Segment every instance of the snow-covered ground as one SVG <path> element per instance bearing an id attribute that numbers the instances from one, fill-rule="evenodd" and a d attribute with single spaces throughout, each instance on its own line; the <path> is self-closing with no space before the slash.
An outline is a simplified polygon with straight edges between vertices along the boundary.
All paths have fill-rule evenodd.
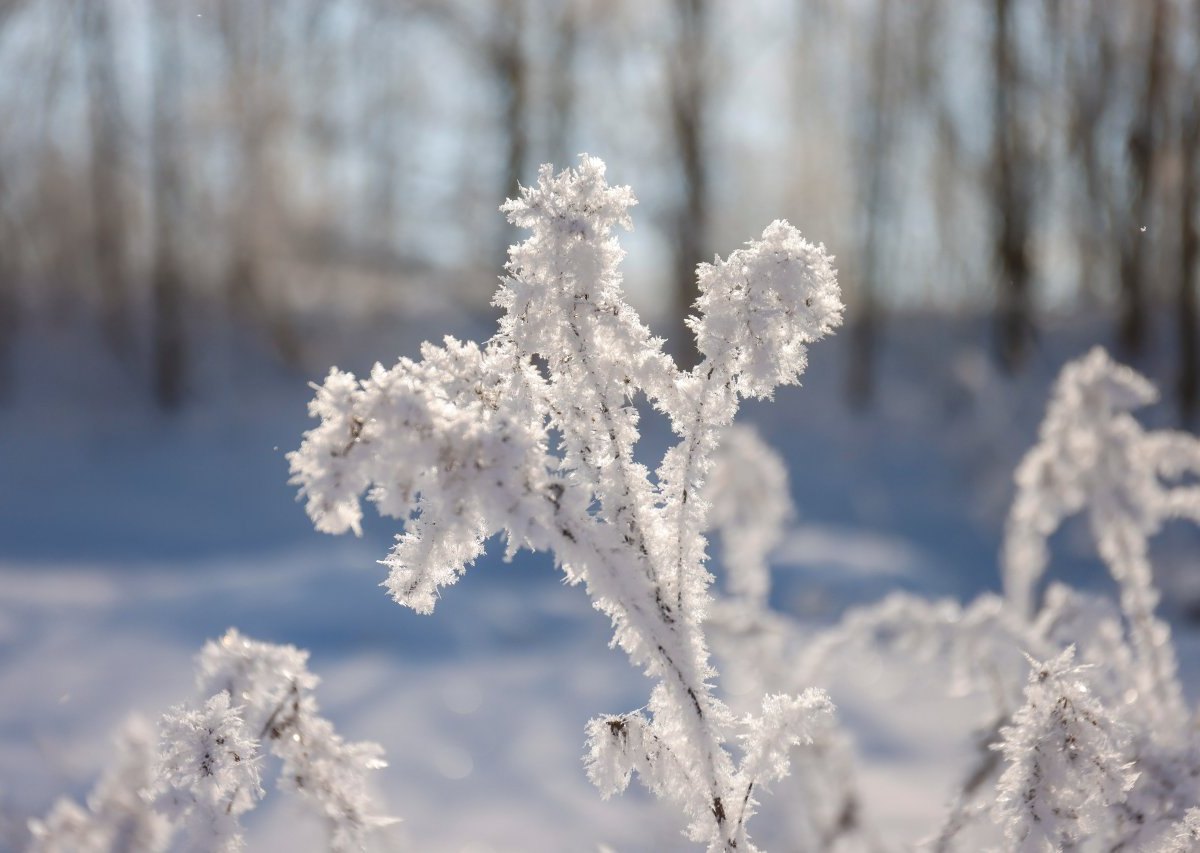
<path id="1" fill-rule="evenodd" d="M 381 741 L 391 764 L 376 777 L 383 803 L 404 822 L 380 835 L 380 848 L 431 851 L 595 851 L 600 843 L 622 851 L 686 849 L 676 815 L 637 789 L 604 803 L 583 775 L 584 723 L 595 715 L 644 705 L 649 684 L 609 643 L 609 626 L 580 589 L 564 586 L 547 557 L 523 555 L 509 565 L 490 554 L 444 595 L 434 616 L 420 616 L 392 604 L 378 585 L 393 526 L 372 518 L 362 540 L 333 539 L 313 533 L 288 484 L 285 458 L 308 426 L 303 378 L 268 372 L 168 423 L 95 371 L 47 358 L 45 381 L 26 388 L 0 416 L 0 823 L 0 848 L 19 845 L 26 817 L 43 813 L 58 794 L 83 795 L 110 755 L 110 738 L 129 711 L 152 717 L 189 694 L 192 657 L 204 641 L 234 625 L 251 637 L 309 648 L 323 708 L 347 737 Z M 1048 384 L 1062 361 L 1083 351 L 1093 336 L 1081 326 L 1038 353 L 1032 371 L 1013 382 L 996 376 L 968 342 L 979 336 L 972 324 L 926 318 L 899 323 L 884 348 L 875 408 L 856 416 L 843 403 L 844 353 L 839 344 L 815 347 L 806 384 L 745 412 L 787 459 L 800 520 L 777 553 L 773 605 L 819 628 L 850 607 L 897 589 L 964 598 L 998 586 L 996 555 L 1012 466 L 1032 441 Z M 867 813 L 888 848 L 901 848 L 931 828 L 970 758 L 978 708 L 941 699 L 921 684 L 896 685 L 880 670 L 868 666 L 828 686 L 860 749 Z M 1186 679 L 1194 698 L 1200 680 L 1200 636 L 1182 620 L 1198 541 L 1194 531 L 1171 528 L 1155 553 L 1169 596 Z M 272 797 L 251 819 L 251 850 L 322 850 L 322 833 L 286 800 Z M 1055 540 L 1055 577 L 1104 588 L 1085 535 L 1071 527 Z M 787 786 L 767 799 L 754 831 L 769 850 L 787 850 Z M 346 367 L 361 368 L 366 357 L 412 354 L 416 343 L 408 333 L 386 341 L 393 351 L 333 353 Z M 662 425 L 648 417 L 650 449 L 663 443 Z"/>

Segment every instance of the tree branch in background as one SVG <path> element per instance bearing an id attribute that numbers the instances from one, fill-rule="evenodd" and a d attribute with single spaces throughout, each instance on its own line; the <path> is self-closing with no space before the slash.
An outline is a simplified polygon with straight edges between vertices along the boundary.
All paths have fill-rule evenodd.
<path id="1" fill-rule="evenodd" d="M 824 248 L 807 242 L 786 222 L 776 221 L 745 248 L 697 269 L 700 295 L 689 323 L 704 361 L 691 370 L 681 371 L 623 298 L 616 227 L 630 228 L 630 188 L 607 185 L 603 162 L 584 155 L 578 168 L 557 173 L 544 165 L 536 185 L 503 206 L 512 223 L 532 233 L 513 248 L 495 304 L 505 311 L 496 334 L 483 346 L 446 339 L 444 348 L 425 344 L 420 362 L 402 359 L 390 370 L 378 365 L 367 380 L 332 369 L 309 409 L 320 421 L 288 459 L 317 529 L 333 533 L 360 529 L 362 493 L 384 514 L 404 520 L 404 530 L 390 556 L 388 586 L 398 603 L 431 613 L 441 587 L 457 582 L 493 534 L 504 533 L 510 557 L 520 548 L 552 552 L 571 583 L 585 583 L 594 605 L 612 619 L 615 643 L 656 682 L 645 710 L 597 718 L 589 726 L 589 775 L 605 796 L 625 789 L 635 769 L 649 789 L 680 807 L 687 819 L 689 837 L 723 853 L 753 851 L 745 828 L 763 784 L 786 774 L 788 746 L 811 741 L 833 710 L 821 692 L 762 697 L 762 713 L 737 720 L 714 692 L 703 622 L 711 576 L 704 570 L 706 506 L 700 495 L 723 427 L 731 422 L 742 398 L 769 398 L 777 386 L 797 383 L 807 364 L 807 347 L 840 326 L 842 307 L 835 273 Z M 635 459 L 639 416 L 631 401 L 640 394 L 669 420 L 678 441 L 664 456 L 655 476 Z M 736 766 L 728 745 L 735 732 L 743 740 L 744 760 Z"/>
<path id="2" fill-rule="evenodd" d="M 90 178 L 92 221 L 92 248 L 96 279 L 100 293 L 101 325 L 109 346 L 127 365 L 131 363 L 136 350 L 132 334 L 128 280 L 126 199 L 122 184 L 124 162 L 119 89 L 116 76 L 115 57 L 109 0 L 79 0 L 79 17 L 86 63 L 87 98 L 90 139 Z"/>
<path id="3" fill-rule="evenodd" d="M 875 16 L 870 81 L 870 98 L 867 111 L 869 126 L 865 133 L 864 155 L 866 176 L 861 272 L 858 282 L 857 299 L 849 331 L 851 345 L 848 388 L 851 405 L 863 408 L 871 397 L 873 385 L 873 368 L 878 332 L 880 305 L 878 280 L 882 256 L 881 242 L 888 196 L 889 175 L 888 160 L 891 150 L 892 114 L 889 47 L 892 41 L 893 0 L 878 0 Z"/>
<path id="4" fill-rule="evenodd" d="M 1029 221 L 1032 214 L 1032 197 L 1029 191 L 1030 169 L 1018 101 L 1022 88 L 1021 73 L 1014 32 L 1014 0 L 993 0 L 993 62 L 992 191 L 994 255 L 998 277 L 996 283 L 996 343 L 1001 366 L 1014 372 L 1027 358 L 1033 335 L 1032 266 L 1029 254 Z"/>
<path id="5" fill-rule="evenodd" d="M 681 367 L 690 367 L 698 357 L 685 332 L 685 319 L 698 295 L 694 268 L 706 255 L 709 236 L 710 172 L 706 114 L 709 94 L 709 31 L 711 10 L 707 0 L 674 0 L 678 30 L 668 62 L 670 128 L 681 173 L 681 200 L 674 213 L 669 231 L 673 263 L 674 308 L 673 312 L 675 355 Z"/>
<path id="6" fill-rule="evenodd" d="M 154 205 L 154 252 L 151 276 L 153 323 L 153 386 L 155 400 L 163 410 L 175 410 L 181 405 L 185 389 L 186 371 L 183 321 L 184 275 L 180 258 L 179 235 L 182 219 L 182 177 L 180 173 L 180 133 L 182 90 L 178 8 L 175 0 L 156 0 L 152 5 L 151 44 L 153 66 L 152 123 L 152 182 Z"/>
<path id="7" fill-rule="evenodd" d="M 1117 237 L 1120 252 L 1119 273 L 1119 314 L 1117 328 L 1117 342 L 1123 357 L 1132 360 L 1143 353 L 1147 329 L 1146 261 L 1147 231 L 1153 220 L 1154 184 L 1165 134 L 1168 63 L 1169 59 L 1166 43 L 1170 0 L 1148 0 L 1152 4 L 1151 27 L 1146 47 L 1143 89 L 1139 95 L 1137 115 L 1130 128 L 1126 143 L 1129 171 L 1129 215 Z"/>

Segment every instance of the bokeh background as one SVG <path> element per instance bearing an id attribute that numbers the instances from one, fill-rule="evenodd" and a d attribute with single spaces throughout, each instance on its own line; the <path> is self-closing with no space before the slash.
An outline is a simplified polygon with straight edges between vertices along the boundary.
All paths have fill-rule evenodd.
<path id="1" fill-rule="evenodd" d="M 383 741 L 393 761 L 379 781 L 391 809 L 407 821 L 383 842 L 385 850 L 652 850 L 678 847 L 675 817 L 637 793 L 603 804 L 586 783 L 578 758 L 588 717 L 642 705 L 647 684 L 605 645 L 609 630 L 578 589 L 562 588 L 545 557 L 484 561 L 426 618 L 397 609 L 376 586 L 393 527 L 376 522 L 358 542 L 317 536 L 294 501 L 284 458 L 306 428 L 307 385 L 334 364 L 358 371 L 414 353 L 423 338 L 489 335 L 495 314 L 489 303 L 514 233 L 496 208 L 546 162 L 569 166 L 584 150 L 607 160 L 610 181 L 632 185 L 639 199 L 625 267 L 628 297 L 684 363 L 693 355 L 681 322 L 694 295 L 694 264 L 737 247 L 783 217 L 836 254 L 848 315 L 836 339 L 814 348 L 807 383 L 745 413 L 787 458 L 800 521 L 777 556 L 776 606 L 818 626 L 894 587 L 962 597 L 999 585 L 995 559 L 1015 461 L 1033 441 L 1047 389 L 1060 365 L 1098 342 L 1154 379 L 1164 396 L 1146 422 L 1194 429 L 1199 408 L 1200 1 L 1180 0 L 0 0 L 0 849 L 22 847 L 26 821 L 62 793 L 81 796 L 107 758 L 110 734 L 131 709 L 152 716 L 188 694 L 190 654 L 227 627 L 312 649 L 327 709 L 351 736 Z M 970 713 L 907 702 L 883 714 L 869 690 L 836 695 L 860 731 L 882 840 L 904 843 L 928 828 L 955 783 L 958 753 L 969 747 Z M 1169 527 L 1155 555 L 1169 615 L 1184 634 L 1200 609 L 1196 535 Z M 257 818 L 254 849 L 322 849 L 284 802 Z M 1085 534 L 1069 529 L 1056 543 L 1060 578 L 1103 586 Z M 786 802 L 761 817 L 764 836 L 786 850 Z M 663 447 L 662 425 L 649 419 L 648 446 Z"/>

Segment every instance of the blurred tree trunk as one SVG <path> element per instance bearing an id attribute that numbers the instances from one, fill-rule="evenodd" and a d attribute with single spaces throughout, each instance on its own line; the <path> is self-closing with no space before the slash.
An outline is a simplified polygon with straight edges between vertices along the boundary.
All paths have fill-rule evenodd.
<path id="1" fill-rule="evenodd" d="M 90 184 L 92 215 L 92 249 L 100 295 L 101 324 L 108 344 L 123 362 L 130 363 L 134 355 L 127 275 L 127 233 L 125 200 L 122 188 L 122 149 L 119 87 L 117 81 L 109 0 L 79 0 L 80 25 L 85 58 L 90 158 Z"/>
<path id="2" fill-rule="evenodd" d="M 1139 102 L 1139 111 L 1128 136 L 1127 145 L 1131 184 L 1130 207 L 1131 220 L 1120 236 L 1120 258 L 1119 267 L 1120 301 L 1117 340 L 1124 357 L 1130 360 L 1144 351 L 1147 322 L 1146 295 L 1144 286 L 1146 233 L 1152 214 L 1154 177 L 1163 139 L 1163 123 L 1166 117 L 1166 86 L 1168 54 L 1165 43 L 1169 0 L 1146 0 L 1152 4 L 1151 29 L 1147 47 L 1144 86 Z"/>
<path id="3" fill-rule="evenodd" d="M 483 58 L 488 85 L 493 85 L 502 108 L 498 130 L 503 150 L 501 189 L 504 198 L 517 198 L 522 180 L 530 183 L 532 176 L 527 170 L 529 163 L 533 72 L 525 41 L 529 0 L 492 0 L 484 14 L 471 14 L 472 2 L 476 13 L 485 5 L 476 1 L 455 3 L 448 0 L 410 0 L 412 9 L 441 24 L 452 37 L 458 41 L 469 54 Z M 506 225 L 497 235 L 499 255 L 506 260 L 508 247 L 518 239 L 518 230 Z M 563 0 L 564 7 L 571 1 Z"/>
<path id="4" fill-rule="evenodd" d="M 674 216 L 672 232 L 675 330 L 671 338 L 677 359 L 682 367 L 691 367 L 698 357 L 691 335 L 684 322 L 699 294 L 695 268 L 706 257 L 709 223 L 709 170 L 706 134 L 705 110 L 708 92 L 708 32 L 710 7 L 707 0 L 675 0 L 678 34 L 670 66 L 670 116 L 677 157 L 681 168 L 682 198 Z"/>
<path id="5" fill-rule="evenodd" d="M 994 254 L 999 279 L 997 283 L 997 347 L 1001 365 L 1010 372 L 1020 367 L 1027 357 L 1034 331 L 1031 289 L 1032 271 L 1028 248 L 1031 198 L 1028 189 L 1031 177 L 1016 100 L 1021 86 L 1013 33 L 1013 0 L 993 0 L 994 21 L 992 57 L 994 73 L 992 163 L 992 193 L 994 224 Z"/>
<path id="6" fill-rule="evenodd" d="M 530 71 L 523 41 L 526 13 L 526 0 L 503 0 L 495 5 L 495 17 L 490 35 L 484 36 L 487 53 L 503 106 L 501 125 L 504 153 L 502 188 L 504 198 L 518 198 L 522 180 L 529 182 L 526 172 L 529 144 L 530 102 Z M 507 225 L 500 233 L 499 255 L 502 262 L 506 260 L 508 247 L 517 241 L 517 229 Z"/>
<path id="7" fill-rule="evenodd" d="M 20 306 L 17 289 L 19 272 L 17 227 L 7 214 L 5 207 L 7 192 L 7 185 L 4 174 L 0 172 L 0 401 L 6 400 L 14 394 L 16 382 L 15 365 L 15 345 L 20 326 Z"/>
<path id="8" fill-rule="evenodd" d="M 19 236 L 20 228 L 17 217 L 9 209 L 9 186 L 5 172 L 0 169 L 0 401 L 7 400 L 15 394 L 17 377 L 15 363 L 17 338 L 21 324 L 21 307 L 18 289 L 22 263 L 19 254 L 22 244 Z M 3 35 L 3 27 L 22 0 L 0 0 L 0 35 Z"/>
<path id="9" fill-rule="evenodd" d="M 562 2 L 553 35 L 554 40 L 549 79 L 550 93 L 549 116 L 546 144 L 550 161 L 563 166 L 569 163 L 575 153 L 567 149 L 574 116 L 576 59 L 578 49 L 579 31 L 578 13 L 574 2 Z"/>
<path id="10" fill-rule="evenodd" d="M 381 58 L 388 77 L 380 97 L 371 103 L 374 107 L 363 118 L 369 154 L 373 167 L 373 179 L 369 185 L 365 208 L 370 211 L 371 241 L 386 250 L 394 250 L 399 218 L 397 200 L 400 190 L 401 161 L 400 154 L 402 130 L 402 103 L 397 88 L 404 72 L 394 51 L 389 51 Z"/>
<path id="11" fill-rule="evenodd" d="M 494 46 L 494 62 L 504 88 L 504 128 L 506 135 L 505 158 L 505 197 L 514 198 L 518 195 L 520 182 L 525 176 L 528 142 L 529 75 L 522 41 L 525 13 L 523 0 L 507 0 L 499 7 L 503 21 L 497 29 L 500 35 Z"/>
<path id="12" fill-rule="evenodd" d="M 231 231 L 230 260 L 226 275 L 226 293 L 233 319 L 264 329 L 279 358 L 286 364 L 295 365 L 301 360 L 301 347 L 285 305 L 273 305 L 265 289 L 264 261 L 271 250 L 267 229 L 276 225 L 279 212 L 268 145 L 273 124 L 277 121 L 276 107 L 265 94 L 277 57 L 263 55 L 272 35 L 267 32 L 272 11 L 271 5 L 224 0 L 218 10 L 228 68 L 239 181 L 230 221 Z"/>
<path id="13" fill-rule="evenodd" d="M 881 250 L 881 233 L 885 211 L 888 175 L 887 161 L 891 140 L 891 107 L 888 80 L 893 0 L 878 0 L 872 44 L 872 59 L 869 127 L 866 132 L 865 158 L 866 185 L 865 204 L 865 234 L 862 252 L 862 273 L 859 279 L 858 298 L 852 316 L 850 330 L 851 349 L 849 366 L 848 389 L 851 406 L 861 409 L 869 403 L 873 389 L 874 362 L 879 322 L 878 275 Z"/>
<path id="14" fill-rule="evenodd" d="M 174 0 L 155 0 L 152 4 L 151 39 L 153 69 L 152 92 L 152 190 L 154 205 L 154 249 L 151 286 L 153 319 L 153 387 L 155 399 L 161 408 L 168 411 L 177 409 L 183 401 L 186 378 L 186 356 L 183 323 L 184 276 L 179 257 L 179 230 L 182 217 L 182 187 L 179 167 L 180 149 L 180 105 L 182 94 L 178 11 Z"/>
<path id="15" fill-rule="evenodd" d="M 1177 391 L 1181 419 L 1185 425 L 1195 424 L 1200 398 L 1200 325 L 1197 307 L 1197 291 L 1200 286 L 1200 270 L 1196 267 L 1200 253 L 1200 223 L 1197 219 L 1197 203 L 1200 192 L 1200 83 L 1196 77 L 1199 66 L 1186 79 L 1190 94 L 1185 103 L 1180 132 L 1181 173 L 1180 182 L 1180 267 L 1178 271 L 1176 308 L 1179 340 L 1179 369 Z"/>
<path id="16" fill-rule="evenodd" d="M 20 307 L 16 292 L 16 273 L 9 261 L 7 254 L 9 246 L 5 245 L 0 251 L 0 402 L 8 400 L 14 395 L 16 384 L 15 358 L 16 342 L 20 327 Z"/>
<path id="17" fill-rule="evenodd" d="M 1112 232 L 1118 218 L 1113 210 L 1113 194 L 1102 163 L 1102 122 L 1111 102 L 1111 93 L 1119 63 L 1107 7 L 1097 2 L 1089 6 L 1082 36 L 1069 54 L 1068 67 L 1071 109 L 1066 128 L 1068 150 L 1075 159 L 1080 175 L 1083 197 L 1077 216 L 1081 224 L 1078 230 L 1079 294 L 1094 301 L 1100 300 L 1104 273 L 1108 268 Z"/>

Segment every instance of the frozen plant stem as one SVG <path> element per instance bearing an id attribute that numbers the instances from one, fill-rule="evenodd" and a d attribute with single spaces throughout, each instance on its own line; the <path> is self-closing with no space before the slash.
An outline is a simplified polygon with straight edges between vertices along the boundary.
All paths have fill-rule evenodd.
<path id="1" fill-rule="evenodd" d="M 778 745 L 804 742 L 832 710 L 825 695 L 808 691 L 799 698 L 767 697 L 760 717 L 738 719 L 712 694 L 712 670 L 701 621 L 709 600 L 703 486 L 720 438 L 744 397 L 770 397 L 777 386 L 797 383 L 806 365 L 806 347 L 841 324 L 842 304 L 830 257 L 781 220 L 727 259 L 699 265 L 698 315 L 689 319 L 703 361 L 691 371 L 681 371 L 623 298 L 615 226 L 630 227 L 631 190 L 606 184 L 604 163 L 585 155 L 577 168 L 556 174 L 546 165 L 536 184 L 502 206 L 511 223 L 532 233 L 512 249 L 495 304 L 505 310 L 496 334 L 482 346 L 446 338 L 443 348 L 425 344 L 420 362 L 404 359 L 388 370 L 377 364 L 366 380 L 333 369 L 309 408 L 320 423 L 288 459 L 316 527 L 327 532 L 359 531 L 363 492 L 384 515 L 404 520 L 404 530 L 388 558 L 388 587 L 397 601 L 424 613 L 433 610 L 439 587 L 455 582 L 493 534 L 504 533 L 510 556 L 521 547 L 552 552 L 572 583 L 584 582 L 597 607 L 613 620 L 616 643 L 657 682 L 645 712 L 606 717 L 590 723 L 589 774 L 605 796 L 625 788 L 635 768 L 648 788 L 680 805 L 689 820 L 687 835 L 714 850 L 752 850 L 744 822 L 754 812 L 756 784 L 787 769 Z M 668 418 L 678 439 L 654 475 L 635 459 L 639 416 L 632 402 L 639 393 Z M 746 760 L 737 768 L 727 745 L 732 737 L 743 738 Z"/>

